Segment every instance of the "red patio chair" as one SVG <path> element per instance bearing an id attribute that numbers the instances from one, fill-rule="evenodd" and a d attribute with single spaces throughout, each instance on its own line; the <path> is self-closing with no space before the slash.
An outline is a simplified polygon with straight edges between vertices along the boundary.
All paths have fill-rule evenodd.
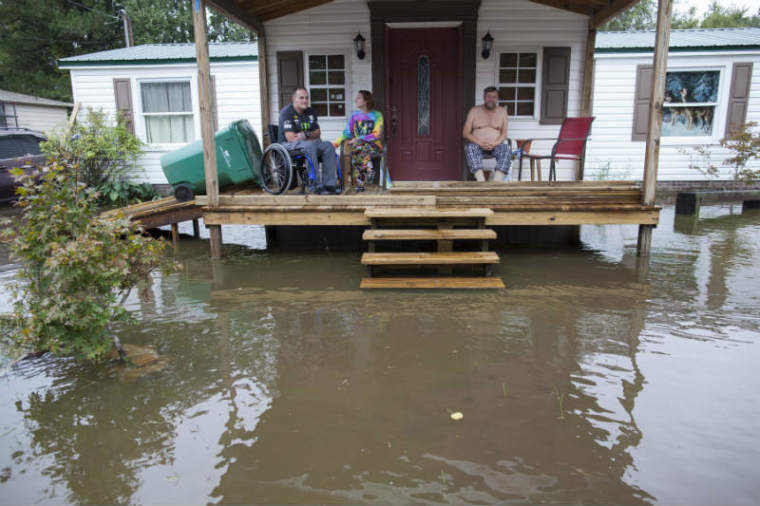
<path id="1" fill-rule="evenodd" d="M 565 118 L 562 124 L 557 140 L 552 148 L 551 153 L 546 155 L 532 153 L 523 155 L 530 160 L 531 174 L 531 180 L 534 180 L 534 167 L 537 167 L 537 179 L 541 181 L 541 160 L 546 159 L 550 159 L 550 167 L 549 180 L 556 180 L 556 160 L 577 160 L 583 167 L 585 156 L 585 148 L 594 117 L 580 117 L 578 118 Z"/>

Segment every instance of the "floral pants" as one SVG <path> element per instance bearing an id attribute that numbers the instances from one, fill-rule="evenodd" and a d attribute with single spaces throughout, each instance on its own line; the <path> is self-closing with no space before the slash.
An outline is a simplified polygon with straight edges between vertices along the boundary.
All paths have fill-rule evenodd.
<path id="1" fill-rule="evenodd" d="M 349 145 L 351 152 L 351 165 L 355 181 L 357 186 L 362 186 L 367 182 L 371 182 L 374 176 L 374 171 L 370 169 L 371 157 L 382 154 L 382 148 L 378 143 L 374 142 L 359 141 L 358 143 Z"/>

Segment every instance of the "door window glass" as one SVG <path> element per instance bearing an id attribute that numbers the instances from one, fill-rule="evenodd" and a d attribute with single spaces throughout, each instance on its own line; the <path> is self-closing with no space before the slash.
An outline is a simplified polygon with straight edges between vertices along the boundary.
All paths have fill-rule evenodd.
<path id="1" fill-rule="evenodd" d="M 423 55 L 418 58 L 418 136 L 426 136 L 430 134 L 430 62 L 428 56 Z"/>

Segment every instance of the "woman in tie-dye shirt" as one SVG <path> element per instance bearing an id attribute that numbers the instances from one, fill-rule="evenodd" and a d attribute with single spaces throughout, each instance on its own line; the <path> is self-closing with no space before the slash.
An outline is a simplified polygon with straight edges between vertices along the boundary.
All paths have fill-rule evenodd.
<path id="1" fill-rule="evenodd" d="M 345 129 L 334 144 L 338 148 L 343 141 L 349 140 L 352 170 L 356 184 L 356 191 L 363 191 L 365 183 L 372 182 L 374 178 L 374 170 L 371 158 L 382 153 L 383 148 L 382 141 L 383 117 L 381 112 L 374 109 L 374 100 L 370 91 L 360 90 L 357 94 L 354 101 L 358 109 L 351 114 Z"/>

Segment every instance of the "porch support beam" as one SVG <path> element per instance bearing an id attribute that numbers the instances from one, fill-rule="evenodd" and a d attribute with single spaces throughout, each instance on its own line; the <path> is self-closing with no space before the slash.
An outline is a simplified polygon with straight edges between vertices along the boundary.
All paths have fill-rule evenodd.
<path id="1" fill-rule="evenodd" d="M 664 94 L 673 0 L 659 0 L 658 5 L 657 25 L 655 47 L 653 59 L 652 92 L 649 110 L 648 132 L 646 141 L 642 196 L 642 206 L 654 206 L 655 202 L 658 164 L 663 111 Z M 642 224 L 639 228 L 637 251 L 639 256 L 649 256 L 651 248 L 651 241 L 653 226 Z"/>
<path id="2" fill-rule="evenodd" d="M 217 165 L 213 121 L 211 104 L 212 104 L 210 85 L 210 69 L 207 34 L 206 9 L 206 0 L 192 0 L 193 4 L 193 18 L 198 80 L 199 105 L 206 189 L 209 207 L 214 208 L 219 206 L 219 193 L 217 173 Z M 221 226 L 212 224 L 209 228 L 211 252 L 212 258 L 221 258 Z"/>
<path id="3" fill-rule="evenodd" d="M 596 30 L 590 27 L 587 33 L 583 80 L 583 85 L 581 99 L 581 117 L 590 117 L 592 113 L 593 81 L 594 73 L 594 52 L 596 36 Z M 584 176 L 584 163 L 579 163 L 576 170 L 575 180 L 582 180 Z"/>
<path id="4" fill-rule="evenodd" d="M 260 104 L 262 127 L 262 148 L 275 141 L 269 138 L 266 142 L 264 139 L 267 134 L 270 121 L 270 108 L 269 97 L 268 74 L 268 68 L 267 45 L 266 35 L 262 26 L 262 31 L 257 33 L 258 53 L 258 67 L 260 95 Z"/>

